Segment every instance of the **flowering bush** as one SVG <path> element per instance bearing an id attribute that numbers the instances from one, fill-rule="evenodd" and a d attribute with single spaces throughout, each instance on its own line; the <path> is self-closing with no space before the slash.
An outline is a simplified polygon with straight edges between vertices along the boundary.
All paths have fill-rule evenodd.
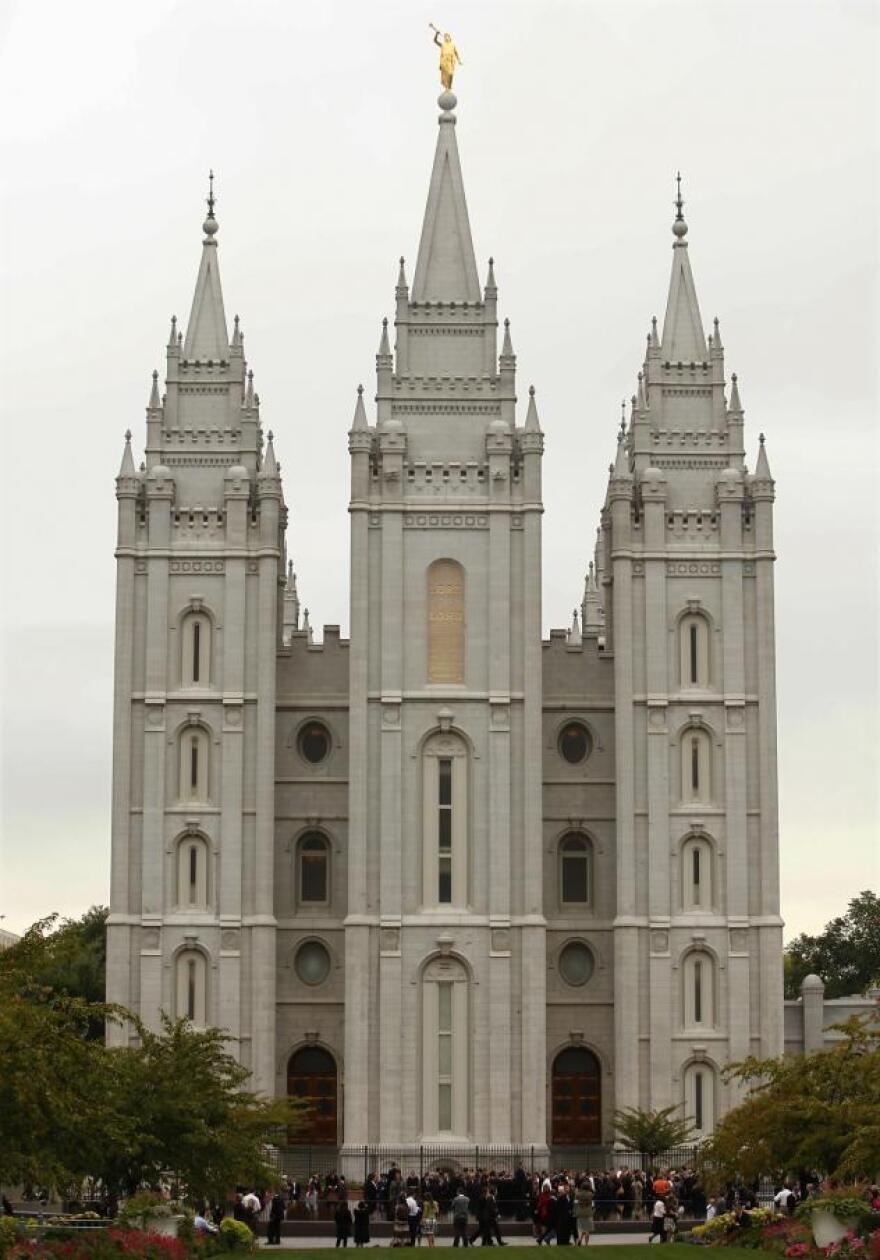
<path id="1" fill-rule="evenodd" d="M 79 1231 L 54 1231 L 60 1236 L 44 1238 L 18 1237 L 7 1249 L 3 1260 L 188 1260 L 190 1253 L 187 1247 L 181 1240 L 167 1236 L 135 1230 L 110 1227 L 110 1228 Z"/>
<path id="2" fill-rule="evenodd" d="M 735 1228 L 735 1216 L 733 1211 L 717 1215 L 703 1224 L 694 1227 L 689 1234 L 691 1238 L 703 1244 L 723 1244 L 728 1242 L 738 1246 L 753 1246 L 758 1245 L 751 1240 L 753 1235 L 759 1234 L 762 1229 L 773 1221 L 773 1213 L 769 1209 L 757 1208 L 749 1211 L 750 1224 L 747 1229 Z"/>

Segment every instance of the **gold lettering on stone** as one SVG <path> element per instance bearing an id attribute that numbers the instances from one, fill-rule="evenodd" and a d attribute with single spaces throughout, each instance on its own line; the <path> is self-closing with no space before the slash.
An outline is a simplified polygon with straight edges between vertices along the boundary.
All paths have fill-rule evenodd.
<path id="1" fill-rule="evenodd" d="M 428 682 L 433 683 L 464 683 L 464 655 L 465 633 L 464 606 L 464 570 L 457 562 L 450 560 L 437 560 L 428 568 Z"/>

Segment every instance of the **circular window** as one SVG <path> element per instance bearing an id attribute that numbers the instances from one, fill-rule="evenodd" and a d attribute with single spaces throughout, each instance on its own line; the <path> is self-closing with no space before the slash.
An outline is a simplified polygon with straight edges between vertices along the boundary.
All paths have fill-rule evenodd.
<path id="1" fill-rule="evenodd" d="M 331 964 L 329 954 L 325 946 L 317 941 L 306 941 L 297 951 L 295 959 L 295 967 L 298 977 L 305 983 L 311 985 L 317 985 L 325 981 L 329 973 Z"/>
<path id="2" fill-rule="evenodd" d="M 592 750 L 592 739 L 585 725 L 579 722 L 570 722 L 563 727 L 558 739 L 558 748 L 561 755 L 569 764 L 579 764 L 587 758 Z"/>
<path id="3" fill-rule="evenodd" d="M 581 942 L 572 942 L 564 947 L 559 957 L 559 971 L 566 983 L 573 986 L 581 986 L 587 983 L 593 974 L 594 962 L 591 950 Z"/>
<path id="4" fill-rule="evenodd" d="M 321 762 L 328 756 L 331 746 L 331 738 L 328 729 L 321 722 L 313 721 L 305 724 L 299 732 L 298 741 L 299 752 L 305 760 L 312 764 L 317 764 Z"/>

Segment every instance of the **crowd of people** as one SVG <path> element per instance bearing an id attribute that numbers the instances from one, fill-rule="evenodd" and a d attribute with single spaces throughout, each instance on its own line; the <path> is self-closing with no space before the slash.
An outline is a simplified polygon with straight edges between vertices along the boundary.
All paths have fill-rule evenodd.
<path id="1" fill-rule="evenodd" d="M 687 1168 L 647 1172 L 627 1167 L 610 1170 L 530 1174 L 521 1164 L 514 1170 L 432 1170 L 421 1176 L 412 1170 L 406 1177 L 396 1164 L 385 1171 L 368 1174 L 355 1205 L 343 1175 L 312 1176 L 303 1182 L 284 1176 L 282 1186 L 271 1195 L 237 1194 L 233 1214 L 253 1227 L 260 1218 L 267 1219 L 267 1244 L 280 1244 L 282 1222 L 290 1216 L 322 1217 L 336 1221 L 336 1247 L 370 1243 L 372 1222 L 383 1219 L 392 1225 L 392 1246 L 434 1245 L 439 1221 L 451 1223 L 455 1246 L 506 1245 L 502 1228 L 508 1221 L 530 1222 L 537 1245 L 587 1245 L 597 1222 L 638 1221 L 649 1227 L 649 1241 L 674 1242 L 680 1220 L 708 1220 L 721 1213 L 731 1213 L 732 1229 L 748 1227 L 751 1210 L 758 1206 L 757 1188 L 744 1185 L 729 1186 L 725 1194 L 708 1199 L 695 1169 Z M 801 1199 L 817 1191 L 817 1184 L 785 1184 L 774 1188 L 773 1206 L 779 1214 L 790 1214 Z"/>

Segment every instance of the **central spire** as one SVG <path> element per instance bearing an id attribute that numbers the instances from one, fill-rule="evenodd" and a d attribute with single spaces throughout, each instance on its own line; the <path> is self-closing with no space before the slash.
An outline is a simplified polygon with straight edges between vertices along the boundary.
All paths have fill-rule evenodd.
<path id="1" fill-rule="evenodd" d="M 202 256 L 183 351 L 187 359 L 220 361 L 228 357 L 229 340 L 218 266 L 216 234 L 219 226 L 214 214 L 215 200 L 213 186 L 214 175 L 212 170 L 209 177 L 208 213 L 203 225 L 204 236 Z"/>
<path id="2" fill-rule="evenodd" d="M 444 91 L 437 100 L 441 110 L 437 143 L 412 290 L 412 301 L 417 302 L 480 302 L 481 295 L 455 134 L 457 97 L 450 91 Z"/>
<path id="3" fill-rule="evenodd" d="M 675 201 L 676 215 L 672 228 L 675 239 L 673 247 L 673 264 L 662 337 L 662 357 L 672 362 L 704 361 L 707 356 L 706 342 L 685 238 L 689 230 L 683 212 L 684 202 L 681 193 L 681 172 L 676 175 L 677 193 Z"/>

